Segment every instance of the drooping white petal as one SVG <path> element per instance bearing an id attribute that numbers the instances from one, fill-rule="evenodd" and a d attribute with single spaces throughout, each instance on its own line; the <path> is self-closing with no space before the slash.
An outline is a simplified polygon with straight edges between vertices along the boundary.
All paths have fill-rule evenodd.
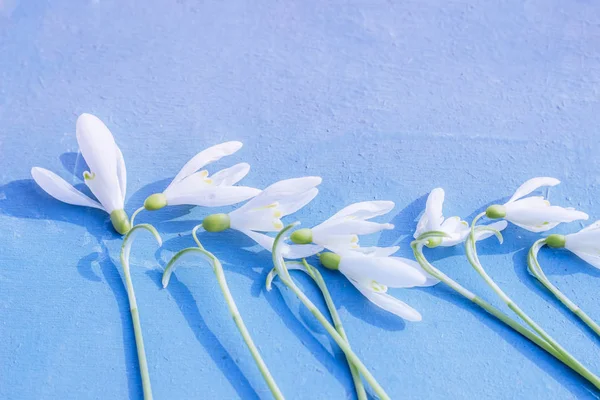
<path id="1" fill-rule="evenodd" d="M 123 200 L 125 199 L 126 194 L 127 178 L 126 167 L 123 155 L 119 147 L 116 145 L 117 165 L 117 175 L 120 189 Z"/>
<path id="2" fill-rule="evenodd" d="M 211 176 L 210 179 L 213 185 L 218 186 L 233 186 L 245 177 L 249 173 L 250 169 L 250 165 L 247 163 L 240 163 L 228 168 L 220 170 Z"/>
<path id="3" fill-rule="evenodd" d="M 314 177 L 310 176 L 308 177 L 287 179 L 275 183 L 263 190 L 261 194 L 257 196 L 236 210 L 241 212 L 252 209 L 266 206 L 279 201 L 284 198 L 292 197 L 309 191 L 313 188 L 321 183 L 322 179 L 319 177 Z"/>
<path id="4" fill-rule="evenodd" d="M 594 254 L 595 253 L 600 255 L 600 230 L 593 230 L 583 230 L 574 234 L 570 234 L 565 236 L 565 248 L 573 252 L 578 251 L 582 251 L 588 253 Z"/>
<path id="5" fill-rule="evenodd" d="M 436 278 L 427 273 L 421 266 L 419 263 L 414 260 L 403 258 L 395 257 L 391 258 L 398 258 L 405 264 L 413 268 L 418 271 L 426 277 L 425 282 L 417 286 L 420 287 L 428 287 L 433 286 L 441 282 Z"/>
<path id="6" fill-rule="evenodd" d="M 313 228 L 313 236 L 321 237 L 325 237 L 329 235 L 359 235 L 375 233 L 388 229 L 393 229 L 394 225 L 386 223 L 377 223 L 368 221 L 354 220 L 341 220 L 337 223 L 332 223 L 324 226 Z"/>
<path id="7" fill-rule="evenodd" d="M 80 151 L 84 158 L 92 173 L 103 178 L 109 183 L 117 183 L 117 146 L 110 131 L 100 119 L 93 115 L 84 113 L 79 116 L 76 123 L 76 135 Z"/>
<path id="8" fill-rule="evenodd" d="M 418 322 L 422 320 L 422 317 L 420 313 L 405 303 L 391 296 L 384 292 L 376 292 L 355 281 L 351 280 L 349 281 L 370 301 L 377 306 L 408 321 Z"/>
<path id="9" fill-rule="evenodd" d="M 586 232 L 588 231 L 600 229 L 600 220 L 599 220 L 582 229 L 580 232 Z"/>
<path id="10" fill-rule="evenodd" d="M 51 196 L 62 202 L 74 205 L 91 207 L 104 210 L 101 204 L 85 195 L 54 173 L 46 169 L 38 167 L 34 167 L 31 171 L 31 174 L 35 182 L 46 192 Z"/>
<path id="11" fill-rule="evenodd" d="M 384 285 L 391 287 L 399 287 L 404 288 L 418 286 L 422 285 L 426 280 L 424 274 L 416 270 L 400 258 L 394 257 L 375 257 L 367 256 L 357 253 L 353 256 L 346 252 L 341 258 L 339 266 L 339 271 L 350 278 L 360 281 L 367 280 L 372 280 Z"/>
<path id="12" fill-rule="evenodd" d="M 208 207 L 217 207 L 235 204 L 246 200 L 260 193 L 259 189 L 241 186 L 206 186 L 204 187 L 191 188 L 187 191 L 180 190 L 174 191 L 169 190 L 165 192 L 166 199 L 169 205 L 192 205 Z"/>
<path id="13" fill-rule="evenodd" d="M 169 186 L 170 187 L 191 175 L 206 165 L 216 161 L 226 156 L 233 154 L 239 150 L 244 145 L 238 141 L 231 141 L 223 143 L 208 148 L 198 153 L 184 165 L 180 171 L 175 177 Z"/>
<path id="14" fill-rule="evenodd" d="M 283 197 L 278 201 L 279 205 L 279 209 L 283 217 L 294 213 L 302 208 L 312 201 L 316 197 L 319 192 L 317 188 L 312 188 L 312 189 L 294 196 L 289 196 Z"/>
<path id="15" fill-rule="evenodd" d="M 440 226 L 440 230 L 444 232 L 449 233 L 459 232 L 464 230 L 465 226 L 468 228 L 466 221 L 463 221 L 457 216 L 446 218 Z"/>
<path id="16" fill-rule="evenodd" d="M 524 183 L 516 190 L 514 194 L 509 200 L 507 204 L 515 201 L 531 193 L 540 187 L 549 186 L 551 187 L 559 184 L 560 180 L 550 177 L 537 177 L 529 180 Z"/>
<path id="17" fill-rule="evenodd" d="M 281 253 L 284 258 L 291 259 L 307 258 L 323 250 L 323 247 L 309 244 L 307 245 L 293 245 L 282 243 L 282 249 Z M 274 242 L 274 238 L 261 233 L 248 230 L 242 230 L 241 232 L 245 234 L 271 253 Z"/>
<path id="18" fill-rule="evenodd" d="M 122 193 L 117 171 L 118 158 L 117 151 L 117 146 L 111 133 L 101 120 L 90 114 L 81 114 L 77 120 L 76 127 L 76 135 L 80 150 L 91 172 L 85 180 L 88 186 L 107 212 L 111 212 L 116 209 L 122 209 L 124 206 L 124 197 Z"/>
<path id="19" fill-rule="evenodd" d="M 548 206 L 540 208 L 525 208 L 521 207 L 515 208 L 511 208 L 510 206 L 517 203 L 512 203 L 506 206 L 506 215 L 505 219 L 527 230 L 534 232 L 542 232 L 554 228 L 558 223 L 571 222 L 577 220 L 586 220 L 590 217 L 586 213 L 573 209 L 569 209 L 557 206 Z"/>
<path id="20" fill-rule="evenodd" d="M 368 256 L 383 257 L 387 257 L 397 252 L 400 248 L 399 246 L 383 247 L 371 246 L 373 247 L 359 247 L 353 250 L 364 254 Z"/>
<path id="21" fill-rule="evenodd" d="M 276 232 L 280 230 L 284 227 L 280 219 L 281 213 L 277 207 L 277 202 L 275 204 L 268 206 L 250 210 L 247 212 L 239 212 L 239 209 L 229 213 L 230 221 L 230 228 L 238 230 L 252 230 L 266 232 Z"/>
<path id="22" fill-rule="evenodd" d="M 339 211 L 323 223 L 321 224 L 323 225 L 335 220 L 343 218 L 347 218 L 361 220 L 367 220 L 382 215 L 386 214 L 394 208 L 395 204 L 391 201 L 366 201 L 352 204 Z"/>
<path id="23" fill-rule="evenodd" d="M 313 231 L 313 242 L 322 246 L 337 253 L 342 252 L 347 250 L 356 249 L 360 246 L 358 245 L 359 239 L 357 235 L 327 235 L 321 236 Z"/>
<path id="24" fill-rule="evenodd" d="M 441 188 L 434 188 L 427 198 L 425 210 L 418 223 L 414 234 L 414 238 L 418 238 L 422 234 L 428 231 L 434 231 L 439 229 L 444 220 L 443 215 L 443 204 L 445 196 L 445 191 Z"/>

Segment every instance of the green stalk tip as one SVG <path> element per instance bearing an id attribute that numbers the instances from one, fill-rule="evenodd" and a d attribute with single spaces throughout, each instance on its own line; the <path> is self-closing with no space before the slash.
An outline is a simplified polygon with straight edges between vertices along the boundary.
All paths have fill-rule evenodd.
<path id="1" fill-rule="evenodd" d="M 202 222 L 202 226 L 206 231 L 211 232 L 220 232 L 230 228 L 230 217 L 226 214 L 221 213 L 219 214 L 213 214 L 206 217 Z"/>
<path id="2" fill-rule="evenodd" d="M 161 209 L 168 205 L 166 197 L 163 193 L 157 193 L 148 197 L 144 202 L 144 207 L 146 210 L 153 211 Z"/>
<path id="3" fill-rule="evenodd" d="M 312 243 L 313 240 L 312 235 L 312 230 L 308 228 L 303 228 L 293 232 L 290 237 L 290 239 L 293 243 L 298 244 L 308 244 Z"/>
<path id="4" fill-rule="evenodd" d="M 489 206 L 486 210 L 485 214 L 488 218 L 493 219 L 498 219 L 505 218 L 506 216 L 506 207 L 502 205 L 496 205 Z"/>

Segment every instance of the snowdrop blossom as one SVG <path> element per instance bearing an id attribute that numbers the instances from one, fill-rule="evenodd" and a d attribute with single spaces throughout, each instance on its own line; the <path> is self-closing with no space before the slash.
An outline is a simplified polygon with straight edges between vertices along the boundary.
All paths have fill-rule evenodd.
<path id="1" fill-rule="evenodd" d="M 422 319 L 421 314 L 407 304 L 387 294 L 388 287 L 398 288 L 422 287 L 436 285 L 439 281 L 425 273 L 417 262 L 412 260 L 398 257 L 390 257 L 399 247 L 381 248 L 374 247 L 358 251 L 354 250 L 347 250 L 340 253 L 325 252 L 320 254 L 319 258 L 322 265 L 331 270 L 338 270 L 347 277 L 352 284 L 369 300 L 377 306 L 402 318 L 409 321 L 418 321 Z"/>
<path id="2" fill-rule="evenodd" d="M 314 243 L 319 246 L 315 252 L 321 251 L 325 248 L 336 252 L 353 249 L 358 249 L 359 235 L 375 233 L 385 229 L 393 229 L 394 225 L 387 223 L 378 223 L 367 221 L 369 219 L 386 214 L 392 210 L 395 205 L 392 201 L 367 201 L 352 204 L 344 208 L 322 223 L 312 228 L 305 228 L 297 230 L 291 234 L 290 238 L 292 242 L 301 245 L 306 245 L 310 243 Z"/>
<path id="3" fill-rule="evenodd" d="M 547 245 L 554 248 L 565 248 L 573 253 L 596 268 L 600 268 L 600 221 L 596 221 L 596 222 L 583 229 L 576 233 L 565 235 L 551 234 L 545 240 Z"/>
<path id="4" fill-rule="evenodd" d="M 491 205 L 486 211 L 486 217 L 493 219 L 497 219 L 502 218 L 522 228 L 532 232 L 543 232 L 551 229 L 564 222 L 572 222 L 576 220 L 586 220 L 590 217 L 585 213 L 571 208 L 565 208 L 557 206 L 551 206 L 548 200 L 541 196 L 524 197 L 541 187 L 547 186 L 551 187 L 557 185 L 561 182 L 557 179 L 549 177 L 537 177 L 527 181 L 519 187 L 509 201 L 503 205 Z"/>
<path id="5" fill-rule="evenodd" d="M 79 116 L 76 123 L 76 136 L 80 151 L 90 170 L 83 173 L 85 183 L 94 195 L 97 200 L 92 199 L 81 192 L 54 173 L 46 169 L 38 167 L 32 168 L 31 173 L 34 180 L 43 190 L 56 199 L 69 204 L 96 208 L 107 212 L 116 231 L 125 235 L 131 228 L 128 216 L 124 210 L 124 202 L 126 191 L 126 169 L 122 152 L 116 144 L 110 131 L 100 119 L 93 115 L 84 113 Z"/>
<path id="6" fill-rule="evenodd" d="M 445 191 L 441 188 L 437 188 L 432 190 L 427 199 L 425 211 L 419 220 L 414 235 L 415 239 L 427 232 L 436 231 L 446 233 L 448 237 L 429 239 L 426 245 L 430 247 L 442 246 L 447 247 L 454 246 L 465 241 L 471 231 L 468 223 L 457 216 L 448 218 L 444 218 L 442 210 L 445 196 Z M 505 229 L 507 225 L 507 221 L 500 221 L 487 226 L 498 231 Z M 490 237 L 493 233 L 486 231 L 477 233 L 477 239 L 482 240 Z"/>
<path id="7" fill-rule="evenodd" d="M 242 143 L 237 141 L 231 141 L 213 146 L 200 152 L 187 162 L 166 189 L 161 193 L 157 193 L 150 196 L 144 201 L 144 208 L 148 210 L 157 210 L 169 205 L 192 205 L 208 207 L 217 207 L 235 204 L 255 196 L 260 193 L 259 189 L 241 186 L 233 186 L 248 174 L 250 167 L 248 163 L 240 163 L 228 168 L 221 170 L 210 176 L 207 170 L 200 170 L 205 166 L 224 157 L 235 153 L 242 147 Z"/>
<path id="8" fill-rule="evenodd" d="M 283 180 L 271 185 L 245 204 L 228 214 L 212 214 L 205 218 L 202 225 L 205 230 L 211 232 L 219 232 L 230 228 L 244 233 L 266 249 L 271 250 L 275 239 L 260 232 L 279 232 L 283 227 L 282 218 L 299 210 L 311 201 L 318 193 L 317 187 L 323 180 L 319 177 L 312 176 L 306 177 Z M 287 258 L 298 258 L 307 257 L 323 249 L 317 246 L 304 246 L 284 245 L 281 250 Z"/>

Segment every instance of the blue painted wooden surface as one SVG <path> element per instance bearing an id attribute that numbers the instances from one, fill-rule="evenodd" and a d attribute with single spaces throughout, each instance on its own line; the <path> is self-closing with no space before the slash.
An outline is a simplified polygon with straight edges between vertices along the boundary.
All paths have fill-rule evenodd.
<path id="1" fill-rule="evenodd" d="M 48 168 L 79 184 L 84 165 L 78 156 L 74 130 L 77 114 L 89 111 L 106 122 L 124 152 L 129 174 L 127 209 L 131 214 L 149 193 L 161 190 L 195 152 L 224 140 L 242 140 L 246 147 L 219 166 L 246 160 L 254 169 L 243 183 L 261 188 L 282 178 L 319 174 L 325 179 L 318 198 L 294 217 L 310 227 L 352 201 L 389 198 L 398 204 L 390 219 L 397 228 L 363 243 L 401 244 L 401 255 L 410 256 L 409 241 L 427 192 L 437 185 L 447 189 L 446 214 L 472 218 L 484 206 L 510 195 L 524 179 L 549 174 L 564 181 L 550 192 L 552 202 L 579 207 L 598 220 L 600 128 L 600 6 L 593 1 L 410 2 L 364 1 L 225 2 L 165 1 L 38 1 L 0 0 L 0 383 L 1 399 L 140 399 L 141 391 L 132 330 L 118 262 L 120 239 L 111 230 L 107 216 L 98 211 L 59 204 L 35 187 L 28 173 L 32 165 Z M 423 323 L 406 323 L 371 306 L 342 276 L 324 271 L 355 349 L 393 398 L 422 399 L 451 398 L 595 398 L 594 391 L 584 381 L 444 287 L 391 291 L 423 313 Z M 190 229 L 212 210 L 180 207 L 138 217 L 155 225 L 166 241 L 158 251 L 150 236 L 135 243 L 132 262 L 155 399 L 270 397 L 228 314 L 211 271 L 190 262 L 178 271 L 168 291 L 159 289 L 161 269 L 176 250 L 193 245 Z M 203 235 L 204 244 L 222 259 L 231 288 L 249 328 L 284 393 L 291 399 L 352 398 L 352 381 L 342 355 L 295 300 L 277 290 L 266 294 L 262 286 L 271 258 L 239 233 Z M 532 280 L 525 270 L 526 250 L 538 236 L 510 227 L 502 247 L 491 240 L 481 245 L 482 261 L 504 289 L 593 371 L 600 372 L 599 341 Z M 600 272 L 564 252 L 542 250 L 540 260 L 553 281 L 593 317 L 600 318 L 597 296 Z M 498 303 L 457 248 L 427 252 L 436 265 L 471 289 Z M 319 299 L 308 279 L 298 278 L 311 297 Z M 573 232 L 581 227 L 576 222 L 556 231 Z"/>

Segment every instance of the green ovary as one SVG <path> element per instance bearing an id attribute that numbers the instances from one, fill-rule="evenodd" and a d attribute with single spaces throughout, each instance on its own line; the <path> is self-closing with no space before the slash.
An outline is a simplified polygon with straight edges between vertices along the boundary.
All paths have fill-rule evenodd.
<path id="1" fill-rule="evenodd" d="M 119 233 L 123 235 L 127 234 L 131 230 L 131 225 L 127 213 L 122 209 L 118 210 L 114 210 L 110 215 L 110 219 L 115 230 Z"/>
<path id="2" fill-rule="evenodd" d="M 166 196 L 162 193 L 157 193 L 150 196 L 146 199 L 144 203 L 144 207 L 146 210 L 153 211 L 161 209 L 168 205 Z"/>
<path id="3" fill-rule="evenodd" d="M 312 243 L 313 240 L 312 235 L 312 230 L 308 228 L 304 228 L 295 231 L 291 234 L 290 239 L 293 243 L 298 244 L 308 244 Z"/>
<path id="4" fill-rule="evenodd" d="M 202 226 L 206 231 L 211 232 L 220 232 L 230 228 L 230 217 L 226 214 L 219 213 L 221 214 L 213 214 L 206 217 L 203 221 Z"/>

